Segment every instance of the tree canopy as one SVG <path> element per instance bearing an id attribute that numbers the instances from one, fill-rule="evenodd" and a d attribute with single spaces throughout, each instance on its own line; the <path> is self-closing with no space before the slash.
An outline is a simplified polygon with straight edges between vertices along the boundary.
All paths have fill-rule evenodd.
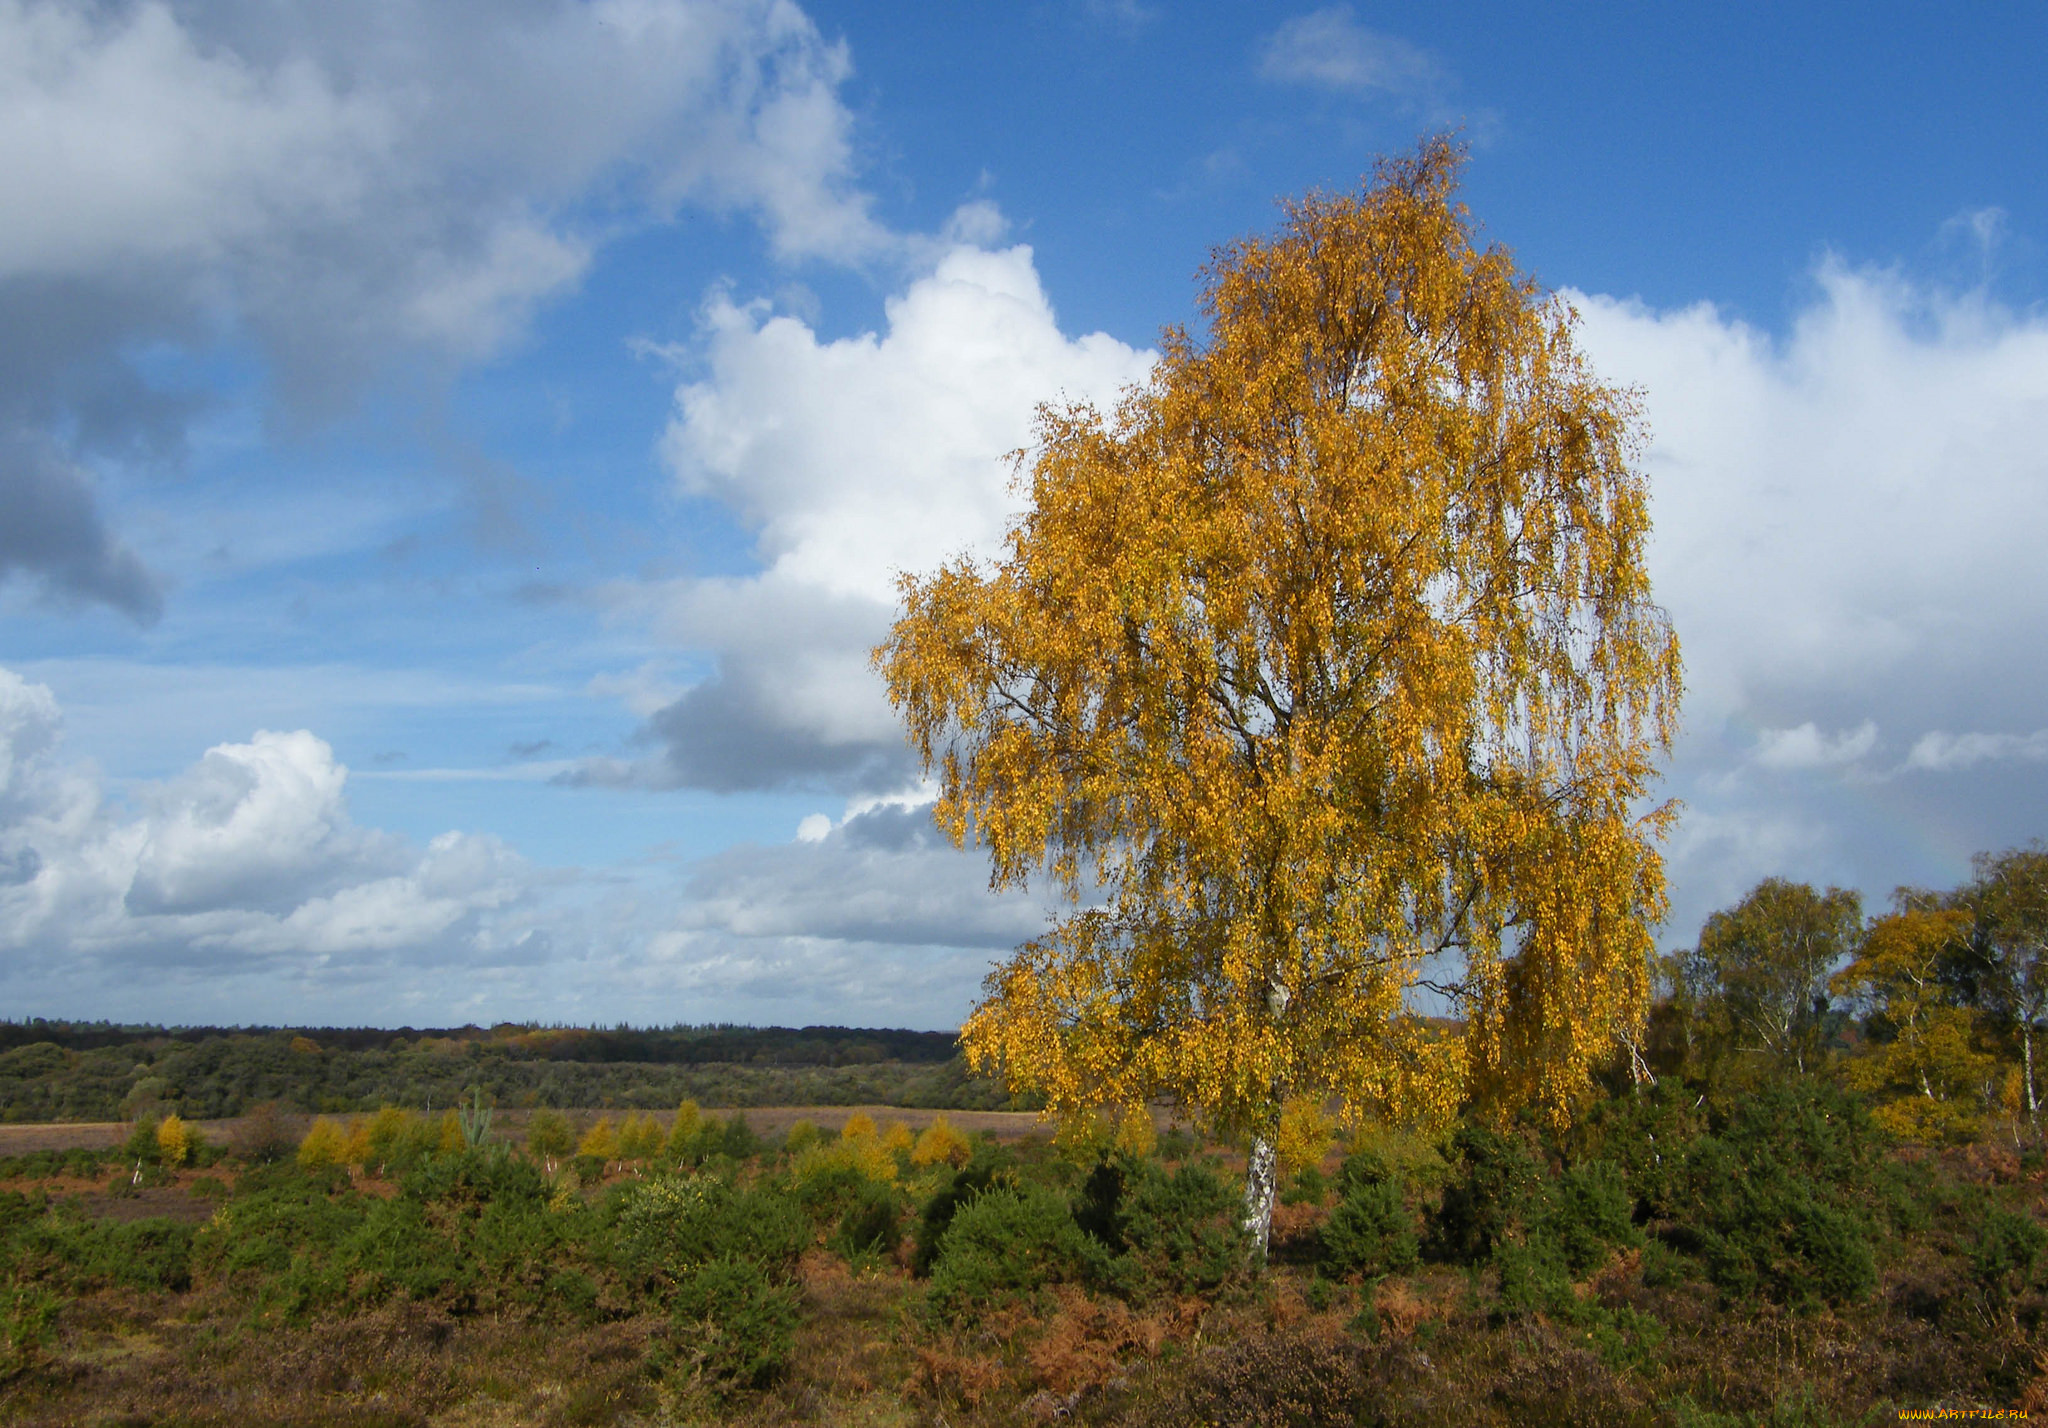
<path id="1" fill-rule="evenodd" d="M 1456 193 L 1462 153 L 1436 140 L 1381 168 L 1362 192 L 1288 202 L 1280 231 L 1220 248 L 1202 276 L 1206 342 L 1169 328 L 1153 375 L 1108 416 L 1086 405 L 1043 406 L 1016 471 L 1027 504 L 1000 559 L 903 577 L 903 613 L 876 658 L 917 749 L 940 782 L 939 825 L 987 848 L 998 887 L 1048 873 L 1067 900 L 1051 928 L 997 970 L 962 1036 L 969 1054 L 1067 1113 L 1168 1095 L 1251 1143 L 1246 1219 L 1263 1242 L 1281 1103 L 1304 1094 L 1405 1115 L 1534 1102 L 1562 1120 L 1590 1073 L 1644 1017 L 1650 924 L 1664 907 L 1657 841 L 1672 812 L 1643 805 L 1673 729 L 1681 683 L 1678 642 L 1652 598 L 1643 557 L 1650 516 L 1633 399 L 1594 377 L 1573 344 L 1574 314 L 1476 236 Z"/>

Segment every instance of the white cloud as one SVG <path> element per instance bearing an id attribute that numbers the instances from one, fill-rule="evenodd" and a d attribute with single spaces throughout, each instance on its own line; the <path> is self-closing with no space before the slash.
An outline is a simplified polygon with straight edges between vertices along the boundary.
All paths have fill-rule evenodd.
<path id="1" fill-rule="evenodd" d="M 1981 764 L 1999 762 L 2048 762 L 2048 729 L 2025 735 L 1974 732 L 1958 734 L 1932 730 L 1917 740 L 1908 755 L 1905 766 L 1907 770 L 1935 772 L 1966 770 Z"/>
<path id="2" fill-rule="evenodd" d="M 928 823 L 929 791 L 851 801 L 839 819 L 815 814 L 789 845 L 736 847 L 688 866 L 660 857 L 603 871 L 537 868 L 496 838 L 451 830 L 421 845 L 353 821 L 345 799 L 350 775 L 325 742 L 305 730 L 216 745 L 178 777 L 138 786 L 127 805 L 111 796 L 93 764 L 63 754 L 63 715 L 51 690 L 0 667 L 0 947 L 0 1006 L 10 1015 L 94 1015 L 165 1021 L 438 1024 L 466 1016 L 957 1025 L 995 951 L 1036 932 L 1042 914 L 1027 896 L 989 897 L 982 860 L 950 848 Z"/>
<path id="3" fill-rule="evenodd" d="M 1669 789 L 1687 801 L 1686 827 L 1673 847 L 1674 939 L 1689 937 L 1707 911 L 1767 874 L 1839 882 L 1880 898 L 1898 883 L 1941 884 L 1967 874 L 1968 854 L 2037 836 L 2048 793 L 2034 736 L 1907 733 L 1906 769 L 1960 771 L 2003 759 L 1999 780 L 1919 779 L 1787 780 L 1785 770 L 1868 767 L 1878 732 L 2031 726 L 2048 693 L 2048 567 L 2038 560 L 2038 532 L 2048 528 L 2048 317 L 2005 311 L 1979 293 L 1948 294 L 1830 259 L 1817 270 L 1814 296 L 1781 341 L 1705 306 L 1662 313 L 1623 299 L 1568 294 L 1583 315 L 1583 344 L 1603 378 L 1640 388 L 1653 437 L 1647 452 L 1656 525 L 1649 556 L 1656 593 L 1671 612 L 1687 662 L 1686 724 Z"/>
<path id="4" fill-rule="evenodd" d="M 1762 767 L 1780 770 L 1813 769 L 1854 763 L 1869 754 L 1877 745 L 1877 726 L 1868 719 L 1855 728 L 1829 737 L 1810 721 L 1790 729 L 1761 731 L 1753 760 Z"/>
<path id="5" fill-rule="evenodd" d="M 158 584 L 99 516 L 91 463 L 175 456 L 191 400 L 153 390 L 134 364 L 138 350 L 207 351 L 228 338 L 252 341 L 268 364 L 266 390 L 295 415 L 331 413 L 399 358 L 456 365 L 495 353 L 523 330 L 536 304 L 575 287 L 603 242 L 692 206 L 753 216 L 780 257 L 856 262 L 909 249 L 875 221 L 854 177 L 853 118 L 838 97 L 851 63 L 790 0 L 396 1 L 367 8 L 290 1 L 0 0 L 0 374 L 0 576 L 20 570 L 63 599 L 106 603 L 148 621 L 162 604 Z"/>
<path id="6" fill-rule="evenodd" d="M 719 671 L 650 719 L 651 759 L 588 765 L 583 776 L 594 781 L 741 788 L 805 779 L 872 791 L 898 787 L 907 776 L 901 734 L 867 658 L 893 618 L 897 574 L 926 571 L 961 553 L 993 554 L 1017 505 L 1005 456 L 1027 443 L 1036 404 L 1065 397 L 1107 406 L 1148 372 L 1152 357 L 1100 333 L 1069 339 L 1059 328 L 1026 246 L 997 251 L 956 246 L 887 306 L 888 330 L 826 342 L 804 321 L 716 296 L 705 313 L 705 377 L 682 385 L 663 449 L 683 491 L 720 500 L 755 533 L 760 574 L 622 589 L 617 596 L 679 646 L 716 652 Z"/>
<path id="7" fill-rule="evenodd" d="M 1348 4 L 1321 9 L 1286 21 L 1267 39 L 1261 51 L 1259 71 L 1264 78 L 1363 94 L 1382 93 L 1398 97 L 1432 97 L 1442 87 L 1443 77 L 1437 63 L 1423 50 L 1406 41 L 1362 26 Z"/>
<path id="8" fill-rule="evenodd" d="M 343 799 L 347 774 L 327 744 L 308 732 L 258 733 L 249 743 L 217 745 L 181 777 L 143 787 L 132 812 L 108 801 L 91 766 L 60 757 L 61 717 L 51 691 L 0 669 L 0 870 L 0 938 L 13 952 L 10 972 L 85 971 L 88 963 L 110 977 L 124 964 L 211 965 L 223 973 L 360 974 L 402 952 L 417 958 L 489 958 L 497 933 L 489 914 L 518 902 L 528 878 L 521 862 L 493 838 L 449 832 L 421 851 L 392 835 L 353 824 Z"/>

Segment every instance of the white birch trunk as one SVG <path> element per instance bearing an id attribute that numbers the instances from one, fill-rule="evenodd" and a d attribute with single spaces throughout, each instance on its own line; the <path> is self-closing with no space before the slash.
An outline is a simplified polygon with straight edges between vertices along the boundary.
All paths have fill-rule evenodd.
<path id="1" fill-rule="evenodd" d="M 1251 1143 L 1245 1184 L 1241 1224 L 1250 1244 L 1254 1264 L 1263 1264 L 1268 1248 L 1271 1219 L 1278 1189 L 1277 1128 L 1269 1128 L 1254 1135 Z"/>
<path id="2" fill-rule="evenodd" d="M 1272 1213 L 1278 1189 L 1277 1143 L 1285 1091 L 1284 1084 L 1276 1079 L 1270 1088 L 1270 1117 L 1252 1136 L 1249 1151 L 1241 1223 L 1248 1240 L 1253 1266 L 1263 1268 L 1268 1246 Z M 1276 973 L 1269 977 L 1267 992 L 1268 1011 L 1276 1025 L 1282 1019 L 1291 1001 L 1291 991 Z"/>
<path id="3" fill-rule="evenodd" d="M 2022 1022 L 2024 1077 L 2028 1116 L 2030 1124 L 2038 1118 L 2038 1104 L 2036 1096 L 2031 1031 L 2031 1018 Z"/>

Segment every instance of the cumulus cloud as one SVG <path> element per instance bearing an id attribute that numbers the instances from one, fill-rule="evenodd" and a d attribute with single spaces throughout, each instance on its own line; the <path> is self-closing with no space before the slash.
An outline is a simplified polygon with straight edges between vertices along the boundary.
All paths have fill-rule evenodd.
<path id="1" fill-rule="evenodd" d="M 576 284 L 599 244 L 623 228 L 672 216 L 685 203 L 755 216 L 780 256 L 854 261 L 901 245 L 875 222 L 852 176 L 851 117 L 837 96 L 850 60 L 789 0 L 517 0 L 512 5 L 396 3 L 365 9 L 301 3 L 68 3 L 64 0 L 0 2 L 0 173 L 10 198 L 0 230 L 0 503 L 10 515 L 0 568 L 37 577 L 53 593 L 150 617 L 161 594 L 104 523 L 80 467 L 97 459 L 176 454 L 186 404 L 152 392 L 133 361 L 151 343 L 199 349 L 233 337 L 252 339 L 270 364 L 271 386 L 294 411 L 326 410 L 400 353 L 461 362 L 499 350 L 539 302 Z"/>
<path id="2" fill-rule="evenodd" d="M 91 765 L 62 757 L 60 711 L 50 690 L 0 668 L 0 868 L 0 938 L 12 951 L 5 975 L 133 976 L 133 967 L 203 968 L 223 974 L 353 979 L 389 969 L 389 958 L 491 962 L 509 934 L 493 917 L 520 902 L 528 874 L 518 858 L 493 838 L 449 832 L 421 850 L 390 834 L 355 825 L 343 798 L 347 774 L 327 744 L 308 732 L 259 732 L 247 743 L 217 745 L 181 776 L 140 789 L 133 809 L 112 803 Z"/>
<path id="3" fill-rule="evenodd" d="M 184 772 L 115 797 L 92 764 L 65 752 L 62 711 L 50 689 L 0 667 L 0 947 L 0 999 L 13 1013 L 111 1015 L 162 1020 L 439 1023 L 465 1016 L 661 1020 L 731 1020 L 957 1025 L 996 952 L 1036 933 L 1043 911 L 1027 894 L 989 895 L 982 860 L 952 848 L 929 826 L 927 793 L 850 801 L 840 815 L 812 814 L 787 845 L 744 844 L 682 867 L 664 860 L 602 870 L 538 868 L 497 838 L 450 830 L 422 844 L 355 822 L 347 804 L 348 770 L 313 732 L 266 732 L 209 749 Z"/>
<path id="4" fill-rule="evenodd" d="M 1673 847 L 1674 938 L 1689 937 L 1705 913 L 1770 873 L 1860 886 L 1879 898 L 1900 882 L 1940 884 L 1967 874 L 1968 854 L 2036 837 L 2048 793 L 2039 734 L 1949 734 L 1946 729 L 2033 729 L 2048 694 L 2048 576 L 2035 548 L 2048 520 L 2048 319 L 2005 310 L 1980 293 L 1948 293 L 1830 259 L 1817 270 L 1813 297 L 1781 340 L 1706 306 L 1656 312 L 1637 302 L 1573 294 L 1585 346 L 1603 377 L 1640 388 L 1653 436 L 1647 452 L 1656 522 L 1650 557 L 1653 579 L 1684 644 L 1689 692 L 1671 789 L 1687 801 L 1686 827 Z M 1880 728 L 1911 752 L 1884 757 Z"/>
<path id="5" fill-rule="evenodd" d="M 620 589 L 617 597 L 677 645 L 715 653 L 716 671 L 647 720 L 644 757 L 588 763 L 575 776 L 586 781 L 737 790 L 800 782 L 847 791 L 897 788 L 909 775 L 901 732 L 868 665 L 868 652 L 889 629 L 899 572 L 923 572 L 960 553 L 993 554 L 1016 504 L 1005 455 L 1025 445 L 1037 403 L 1064 398 L 1108 405 L 1149 371 L 1151 356 L 1098 333 L 1072 339 L 1061 333 L 1026 246 L 994 251 L 960 245 L 887 305 L 887 330 L 824 343 L 802 319 L 715 296 L 705 313 L 703 378 L 682 384 L 663 448 L 681 491 L 721 502 L 754 532 L 759 574 Z"/>

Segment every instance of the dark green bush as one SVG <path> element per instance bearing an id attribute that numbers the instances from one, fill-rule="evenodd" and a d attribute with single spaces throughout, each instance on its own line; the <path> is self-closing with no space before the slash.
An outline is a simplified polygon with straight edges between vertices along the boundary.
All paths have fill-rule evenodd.
<path id="1" fill-rule="evenodd" d="M 1126 1190 L 1119 1219 L 1125 1257 L 1134 1272 L 1133 1287 L 1141 1297 L 1164 1291 L 1181 1294 L 1211 1291 L 1245 1270 L 1248 1244 L 1237 1218 L 1241 1203 L 1235 1189 L 1207 1165 L 1186 1161 L 1168 1175 L 1156 1162 L 1144 1162 Z"/>
<path id="2" fill-rule="evenodd" d="M 1330 1186 L 1328 1178 L 1324 1176 L 1319 1167 L 1311 1165 L 1303 1167 L 1281 1193 L 1280 1202 L 1288 1206 L 1320 1205 L 1328 1195 Z"/>
<path id="3" fill-rule="evenodd" d="M 927 1200 L 913 1229 L 913 1271 L 921 1277 L 929 1275 L 937 1259 L 942 1240 L 959 1208 L 986 1191 L 1001 1178 L 1011 1174 L 1009 1156 L 978 1146 L 975 1157 Z"/>
<path id="4" fill-rule="evenodd" d="M 12 1273 L 17 1282 L 45 1282 L 75 1293 L 116 1286 L 148 1291 L 179 1292 L 191 1286 L 194 1228 L 165 1218 L 146 1218 L 119 1225 L 92 1221 L 73 1208 L 64 1207 L 18 1226 L 11 1237 Z"/>
<path id="5" fill-rule="evenodd" d="M 472 1211 L 485 1204 L 507 1200 L 532 1205 L 543 1205 L 552 1193 L 541 1169 L 530 1160 L 513 1155 L 502 1142 L 490 1146 L 422 1157 L 402 1176 L 402 1192 L 407 1199 L 451 1205 Z"/>
<path id="6" fill-rule="evenodd" d="M 349 1287 L 351 1300 L 369 1304 L 396 1295 L 420 1301 L 440 1300 L 466 1292 L 478 1267 L 449 1233 L 429 1222 L 425 1204 L 409 1193 L 396 1199 L 373 1201 L 361 1225 L 337 1247 L 334 1262 Z"/>
<path id="7" fill-rule="evenodd" d="M 1392 1179 L 1358 1184 L 1342 1197 L 1319 1232 L 1322 1259 L 1339 1273 L 1383 1274 L 1408 1268 L 1418 1260 L 1419 1246 L 1415 1217 L 1406 1204 L 1398 1181 Z"/>
<path id="8" fill-rule="evenodd" d="M 800 1317 L 795 1292 L 772 1282 L 757 1264 L 745 1259 L 719 1258 L 697 1267 L 677 1287 L 670 1316 L 678 1358 L 693 1373 L 719 1388 L 758 1388 L 767 1386 L 785 1370 L 793 1350 Z"/>
<path id="9" fill-rule="evenodd" d="M 596 1282 L 587 1274 L 575 1269 L 561 1269 L 548 1276 L 543 1287 L 546 1304 L 552 1312 L 573 1322 L 589 1324 L 598 1319 L 598 1288 Z"/>
<path id="10" fill-rule="evenodd" d="M 54 1327 L 61 1300 L 42 1286 L 12 1284 L 0 1286 L 0 1386 L 39 1362 L 55 1337 Z"/>
<path id="11" fill-rule="evenodd" d="M 1633 1206 L 1619 1168 L 1610 1162 L 1598 1161 L 1569 1168 L 1545 1187 L 1534 1233 L 1557 1246 L 1565 1269 L 1575 1279 L 1583 1279 L 1602 1264 L 1614 1250 L 1640 1246 L 1643 1237 L 1631 1218 Z"/>
<path id="12" fill-rule="evenodd" d="M 1983 1215 L 1970 1257 L 1973 1277 L 1992 1303 L 2002 1305 L 2035 1284 L 2042 1265 L 2043 1251 L 2048 1248 L 2048 1233 L 2031 1217 L 1994 1206 Z"/>
<path id="13" fill-rule="evenodd" d="M 956 1207 L 941 1239 L 931 1273 L 928 1304 L 940 1318 L 964 1319 L 993 1304 L 1056 1282 L 1087 1282 L 1103 1278 L 1109 1269 L 1109 1255 L 1100 1242 L 1080 1229 L 1065 1198 L 1049 1187 L 998 1183 Z"/>
<path id="14" fill-rule="evenodd" d="M 904 1208 L 902 1197 L 893 1187 L 870 1181 L 866 1183 L 860 1195 L 841 1215 L 833 1240 L 833 1247 L 848 1257 L 860 1254 L 892 1255 L 901 1241 L 901 1220 Z"/>
<path id="15" fill-rule="evenodd" d="M 283 1273 L 299 1258 L 311 1263 L 323 1259 L 362 1225 L 368 1211 L 364 1198 L 347 1188 L 346 1174 L 329 1170 L 303 1171 L 288 1160 L 250 1169 L 238 1179 L 235 1194 L 195 1236 L 193 1258 L 195 1273 L 228 1280 L 259 1278 Z"/>
<path id="16" fill-rule="evenodd" d="M 791 1196 L 767 1185 L 741 1190 L 705 1173 L 653 1177 L 618 1191 L 614 1256 L 622 1272 L 666 1293 L 700 1266 L 721 1259 L 744 1259 L 779 1274 L 791 1267 L 811 1238 L 809 1222 Z"/>
<path id="17" fill-rule="evenodd" d="M 726 1125 L 718 1148 L 725 1155 L 737 1161 L 744 1161 L 757 1154 L 760 1148 L 760 1141 L 749 1125 L 743 1112 L 736 1111 Z"/>
<path id="18" fill-rule="evenodd" d="M 1447 1156 L 1453 1168 L 1432 1225 L 1430 1248 L 1438 1257 L 1459 1263 L 1475 1264 L 1486 1261 L 1523 1217 L 1543 1178 L 1538 1164 L 1523 1142 L 1481 1127 L 1461 1126 L 1452 1137 Z"/>

